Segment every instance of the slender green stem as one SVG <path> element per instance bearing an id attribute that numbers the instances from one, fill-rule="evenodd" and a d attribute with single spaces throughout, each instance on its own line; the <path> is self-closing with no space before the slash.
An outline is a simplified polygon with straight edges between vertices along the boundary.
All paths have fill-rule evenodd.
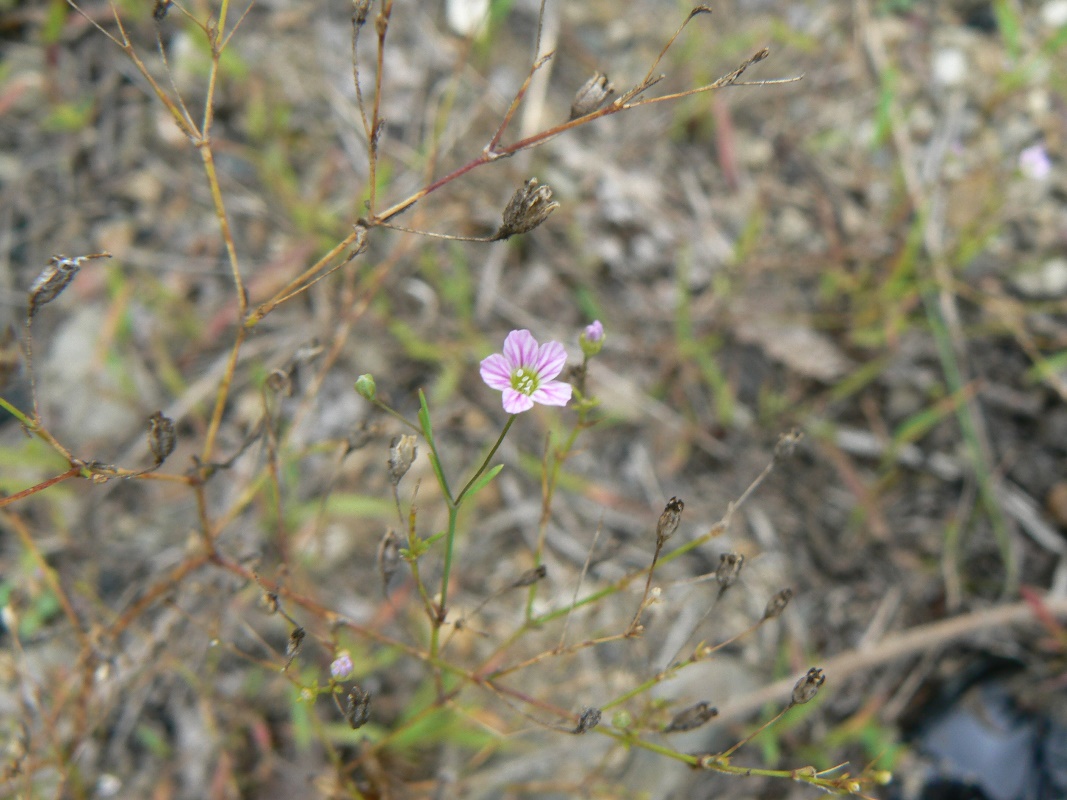
<path id="1" fill-rule="evenodd" d="M 518 415 L 512 414 L 508 419 L 497 440 L 480 466 L 475 472 L 467 483 L 455 498 L 454 505 L 458 507 L 468 492 L 489 466 L 489 463 L 499 448 L 513 423 Z"/>
<path id="2" fill-rule="evenodd" d="M 517 415 L 511 414 L 496 441 L 486 457 L 467 483 L 453 501 L 447 491 L 447 487 L 443 486 L 448 498 L 448 511 L 449 515 L 445 551 L 445 555 L 440 596 L 440 616 L 442 620 L 446 612 L 448 592 L 459 506 L 467 493 L 478 479 L 485 471 L 507 434 Z M 431 647 L 431 653 L 436 655 L 438 643 L 437 630 L 439 626 L 435 626 Z"/>

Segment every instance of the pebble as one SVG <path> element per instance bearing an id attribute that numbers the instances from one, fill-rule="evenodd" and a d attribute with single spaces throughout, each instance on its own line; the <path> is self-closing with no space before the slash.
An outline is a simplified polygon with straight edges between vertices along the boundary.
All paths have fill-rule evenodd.
<path id="1" fill-rule="evenodd" d="M 1057 257 L 1047 261 L 1038 268 L 1021 271 L 1015 274 L 1011 279 L 1012 287 L 1023 296 L 1030 299 L 1057 299 L 1067 295 L 1067 258 Z"/>

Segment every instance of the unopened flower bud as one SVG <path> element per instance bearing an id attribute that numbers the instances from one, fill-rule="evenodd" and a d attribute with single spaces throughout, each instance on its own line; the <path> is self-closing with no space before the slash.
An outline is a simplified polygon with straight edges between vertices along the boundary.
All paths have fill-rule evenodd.
<path id="1" fill-rule="evenodd" d="M 376 384 L 372 375 L 368 373 L 360 375 L 355 382 L 355 389 L 361 396 L 368 400 L 374 400 L 376 393 Z"/>
<path id="2" fill-rule="evenodd" d="M 493 236 L 494 240 L 506 239 L 514 235 L 528 232 L 543 223 L 554 210 L 559 207 L 559 203 L 552 201 L 552 189 L 547 185 L 539 185 L 537 178 L 531 178 L 513 194 L 502 215 L 502 224 Z"/>
<path id="3" fill-rule="evenodd" d="M 330 672 L 332 677 L 336 680 L 342 680 L 346 678 L 353 672 L 354 666 L 350 654 L 347 650 L 343 650 L 338 653 L 337 657 L 330 665 Z"/>
<path id="4" fill-rule="evenodd" d="M 822 669 L 812 667 L 796 684 L 793 689 L 791 701 L 792 705 L 798 705 L 806 703 L 813 699 L 817 694 L 820 688 L 825 683 L 825 678 Z"/>
<path id="5" fill-rule="evenodd" d="M 740 573 L 744 563 L 744 556 L 736 553 L 725 553 L 720 556 L 720 564 L 716 571 L 716 580 L 720 586 L 720 594 L 724 592 L 735 583 Z"/>
<path id="6" fill-rule="evenodd" d="M 598 110 L 614 92 L 614 87 L 608 81 L 607 77 L 599 72 L 592 77 L 575 93 L 570 112 L 570 120 L 588 115 Z"/>
<path id="7" fill-rule="evenodd" d="M 768 602 L 764 612 L 763 619 L 768 620 L 776 618 L 785 610 L 793 596 L 793 590 L 787 587 L 781 590 L 772 597 Z"/>
<path id="8" fill-rule="evenodd" d="M 604 341 L 604 333 L 603 326 L 598 319 L 585 328 L 579 338 L 579 342 L 583 353 L 587 358 L 591 358 L 599 353 L 603 347 Z"/>
<path id="9" fill-rule="evenodd" d="M 664 729 L 664 733 L 680 732 L 696 729 L 718 715 L 718 710 L 705 701 L 701 701 L 679 712 Z"/>
<path id="10" fill-rule="evenodd" d="M 176 443 L 176 435 L 174 422 L 157 410 L 149 419 L 148 442 L 152 454 L 157 465 L 161 465 L 173 451 Z"/>
<path id="11" fill-rule="evenodd" d="M 658 520 L 656 532 L 657 542 L 660 546 L 667 541 L 675 532 L 679 526 L 681 513 L 684 509 L 684 502 L 676 497 L 672 497 L 666 505 Z"/>
<path id="12" fill-rule="evenodd" d="M 389 460 L 388 465 L 393 484 L 397 485 L 410 468 L 417 454 L 415 434 L 405 434 L 394 439 L 391 443 Z"/>
<path id="13" fill-rule="evenodd" d="M 577 734 L 583 734 L 597 726 L 601 722 L 602 713 L 600 709 L 596 708 L 586 708 L 581 715 L 577 726 L 573 732 Z"/>

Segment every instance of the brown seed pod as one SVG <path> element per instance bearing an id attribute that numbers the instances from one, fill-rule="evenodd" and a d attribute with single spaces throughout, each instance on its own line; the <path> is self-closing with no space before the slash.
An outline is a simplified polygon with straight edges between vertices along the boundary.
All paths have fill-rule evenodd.
<path id="1" fill-rule="evenodd" d="M 597 726 L 601 720 L 602 714 L 601 709 L 591 707 L 583 710 L 577 726 L 572 733 L 579 734 L 583 734 Z"/>
<path id="2" fill-rule="evenodd" d="M 157 411 L 149 418 L 148 443 L 155 460 L 157 466 L 163 463 L 174 450 L 176 443 L 176 435 L 174 421 L 163 415 L 161 411 Z"/>
<path id="3" fill-rule="evenodd" d="M 680 732 L 692 730 L 701 726 L 718 715 L 718 710 L 705 701 L 701 701 L 679 712 L 664 729 L 664 733 Z"/>
<path id="4" fill-rule="evenodd" d="M 659 518 L 656 531 L 657 542 L 660 546 L 667 541 L 676 531 L 680 522 L 680 516 L 684 508 L 684 502 L 676 497 L 672 497 L 667 503 Z"/>
<path id="5" fill-rule="evenodd" d="M 794 594 L 792 589 L 787 587 L 781 590 L 772 597 L 768 602 L 764 612 L 763 619 L 768 620 L 776 618 L 786 609 Z"/>
<path id="6" fill-rule="evenodd" d="M 614 87 L 609 82 L 606 76 L 597 72 L 593 77 L 588 80 L 576 93 L 572 102 L 570 113 L 571 120 L 588 115 L 598 110 L 614 92 Z"/>
<path id="7" fill-rule="evenodd" d="M 806 703 L 814 698 L 825 681 L 825 677 L 822 669 L 812 667 L 795 685 L 792 693 L 791 704 L 798 705 Z"/>
<path id="8" fill-rule="evenodd" d="M 506 239 L 514 235 L 528 232 L 542 224 L 553 211 L 559 207 L 559 203 L 552 201 L 553 190 L 546 184 L 541 186 L 536 178 L 531 178 L 513 194 L 502 215 L 502 224 L 492 238 L 496 240 Z"/>

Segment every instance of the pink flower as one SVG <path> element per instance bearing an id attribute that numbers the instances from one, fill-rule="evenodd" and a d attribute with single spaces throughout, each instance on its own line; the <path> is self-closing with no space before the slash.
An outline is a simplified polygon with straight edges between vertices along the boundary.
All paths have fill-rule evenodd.
<path id="1" fill-rule="evenodd" d="M 506 337 L 502 354 L 492 354 L 481 362 L 480 373 L 483 380 L 490 388 L 502 391 L 503 409 L 512 415 L 531 409 L 534 403 L 555 406 L 565 406 L 571 398 L 572 388 L 568 383 L 554 380 L 562 370 L 566 361 L 566 352 L 559 342 L 548 342 L 540 346 L 528 330 L 515 330 Z"/>
<path id="2" fill-rule="evenodd" d="M 1042 181 L 1048 178 L 1053 168 L 1052 163 L 1044 146 L 1038 143 L 1021 151 L 1018 158 L 1019 170 L 1029 179 L 1036 181 Z"/>

